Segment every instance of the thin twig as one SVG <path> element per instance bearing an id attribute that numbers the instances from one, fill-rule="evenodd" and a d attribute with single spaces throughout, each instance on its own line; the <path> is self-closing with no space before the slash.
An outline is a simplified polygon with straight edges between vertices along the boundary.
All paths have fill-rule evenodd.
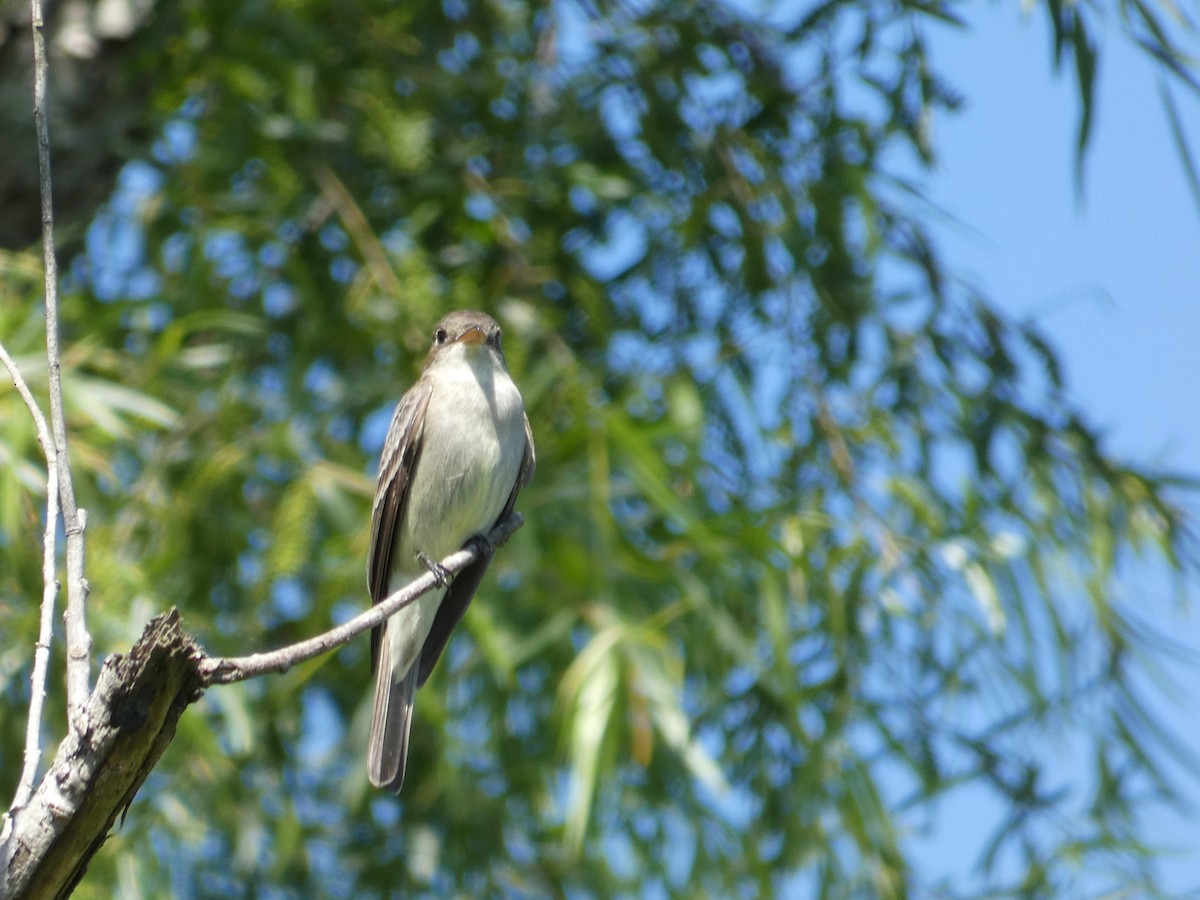
<path id="1" fill-rule="evenodd" d="M 34 48 L 34 116 L 39 164 L 45 286 L 46 336 L 51 422 L 56 454 L 59 488 L 67 545 L 67 606 L 65 615 L 67 654 L 67 696 L 69 720 L 73 728 L 80 725 L 80 716 L 89 691 L 91 639 L 86 626 L 87 584 L 83 576 L 85 511 L 77 508 L 71 475 L 61 388 L 56 258 L 54 236 L 50 148 L 46 106 L 48 65 L 44 37 L 45 27 L 41 0 L 30 0 L 32 33 Z"/>
<path id="2" fill-rule="evenodd" d="M 374 627 L 436 586 L 439 580 L 432 572 L 428 572 L 365 611 L 339 626 L 319 635 L 279 649 L 243 657 L 208 657 L 199 664 L 200 673 L 205 685 L 233 683 L 273 672 L 283 672 L 294 666 L 344 645 L 360 634 Z M 450 574 L 460 571 L 477 560 L 481 551 L 474 541 L 467 546 L 442 560 L 440 565 Z M 485 537 L 493 550 L 504 543 L 525 521 L 519 513 L 513 512 Z"/>
<path id="3" fill-rule="evenodd" d="M 8 371 L 19 394 L 25 403 L 34 422 L 38 440 L 46 460 L 47 468 L 45 528 L 43 538 L 43 592 L 39 630 L 34 657 L 23 769 L 14 797 L 12 808 L 24 807 L 31 796 L 41 754 L 40 738 L 52 628 L 54 606 L 58 585 L 55 571 L 58 512 L 58 477 L 56 449 L 45 418 L 15 362 L 4 347 L 0 344 L 0 360 Z"/>

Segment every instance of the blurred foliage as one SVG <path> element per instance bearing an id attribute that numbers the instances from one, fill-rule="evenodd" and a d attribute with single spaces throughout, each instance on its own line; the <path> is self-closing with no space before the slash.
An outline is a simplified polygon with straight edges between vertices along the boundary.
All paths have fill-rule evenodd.
<path id="1" fill-rule="evenodd" d="M 284 675 L 211 691 L 193 712 L 81 887 L 79 896 L 426 896 L 1074 896 L 1103 887 L 1154 892 L 1154 855 L 1140 829 L 1177 788 L 1163 768 L 1179 753 L 1139 697 L 1166 642 L 1115 591 L 1117 575 L 1139 558 L 1186 578 L 1198 561 L 1181 508 L 1192 485 L 1115 459 L 1065 393 L 1056 355 L 1032 324 L 1010 321 L 947 274 L 921 223 L 920 186 L 902 177 L 933 162 L 929 122 L 959 102 L 927 54 L 927 32 L 968 15 L 963 3 L 865 0 L 752 11 L 724 3 L 183 2 L 158 7 L 135 41 L 127 75 L 151 84 L 156 143 L 128 167 L 67 274 L 65 380 L 80 503 L 87 508 L 91 623 L 100 653 L 125 650 L 150 615 L 173 604 L 212 653 L 248 652 L 306 637 L 362 608 L 371 474 L 392 405 L 417 372 L 433 321 L 448 307 L 479 306 L 497 314 L 538 441 L 539 473 L 519 502 L 528 522 L 504 550 L 418 705 L 408 781 L 399 800 L 369 790 L 363 764 L 370 689 L 366 640 Z M 39 592 L 39 454 L 16 393 L 2 393 L 0 491 L 0 786 L 10 791 L 17 773 Z M 32 382 L 40 382 L 37 258 L 4 255 L 0 333 Z M 939 811 L 967 795 L 985 831 L 968 878 L 915 864 L 913 845 L 939 829 Z M 1085 147 L 1100 5 L 1049 3 L 1056 59 L 1076 55 Z M 1172 42 L 1195 36 L 1185 21 L 1149 32 L 1181 78 L 1193 77 Z M 47 730 L 57 736 L 62 694 L 55 682 Z"/>

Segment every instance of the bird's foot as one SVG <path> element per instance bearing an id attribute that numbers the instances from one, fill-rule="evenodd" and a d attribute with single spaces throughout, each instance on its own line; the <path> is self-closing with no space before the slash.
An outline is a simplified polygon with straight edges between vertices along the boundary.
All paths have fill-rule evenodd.
<path id="1" fill-rule="evenodd" d="M 490 540 L 483 534 L 478 534 L 469 539 L 467 546 L 474 549 L 479 559 L 487 559 L 495 552 L 495 548 Z"/>
<path id="2" fill-rule="evenodd" d="M 451 573 L 437 561 L 430 558 L 423 552 L 417 552 L 418 558 L 434 577 L 437 586 L 443 588 L 448 586 L 452 577 Z"/>

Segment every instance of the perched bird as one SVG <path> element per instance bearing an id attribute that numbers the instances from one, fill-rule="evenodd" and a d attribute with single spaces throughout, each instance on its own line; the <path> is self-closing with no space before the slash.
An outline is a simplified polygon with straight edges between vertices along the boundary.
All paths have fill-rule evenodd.
<path id="1" fill-rule="evenodd" d="M 462 547 L 472 536 L 484 534 L 512 511 L 519 489 L 530 481 L 535 465 L 534 443 L 520 392 L 509 375 L 501 349 L 501 328 L 488 314 L 461 309 L 445 315 L 435 328 L 431 350 L 420 378 L 402 398 L 390 424 L 382 454 L 373 508 L 367 580 L 373 604 L 438 565 L 434 562 Z M 398 793 L 404 779 L 415 691 L 428 679 L 453 630 L 465 612 L 490 562 L 490 552 L 456 575 L 447 587 L 437 587 L 394 615 L 372 633 L 372 658 L 375 677 L 375 694 L 368 758 L 370 783 Z"/>

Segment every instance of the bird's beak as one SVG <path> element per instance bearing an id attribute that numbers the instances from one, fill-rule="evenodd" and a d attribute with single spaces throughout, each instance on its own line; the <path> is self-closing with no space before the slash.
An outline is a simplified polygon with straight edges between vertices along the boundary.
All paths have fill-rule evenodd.
<path id="1" fill-rule="evenodd" d="M 486 342 L 486 335 L 483 330 L 477 327 L 472 327 L 461 335 L 456 342 L 468 344 L 481 344 Z"/>

